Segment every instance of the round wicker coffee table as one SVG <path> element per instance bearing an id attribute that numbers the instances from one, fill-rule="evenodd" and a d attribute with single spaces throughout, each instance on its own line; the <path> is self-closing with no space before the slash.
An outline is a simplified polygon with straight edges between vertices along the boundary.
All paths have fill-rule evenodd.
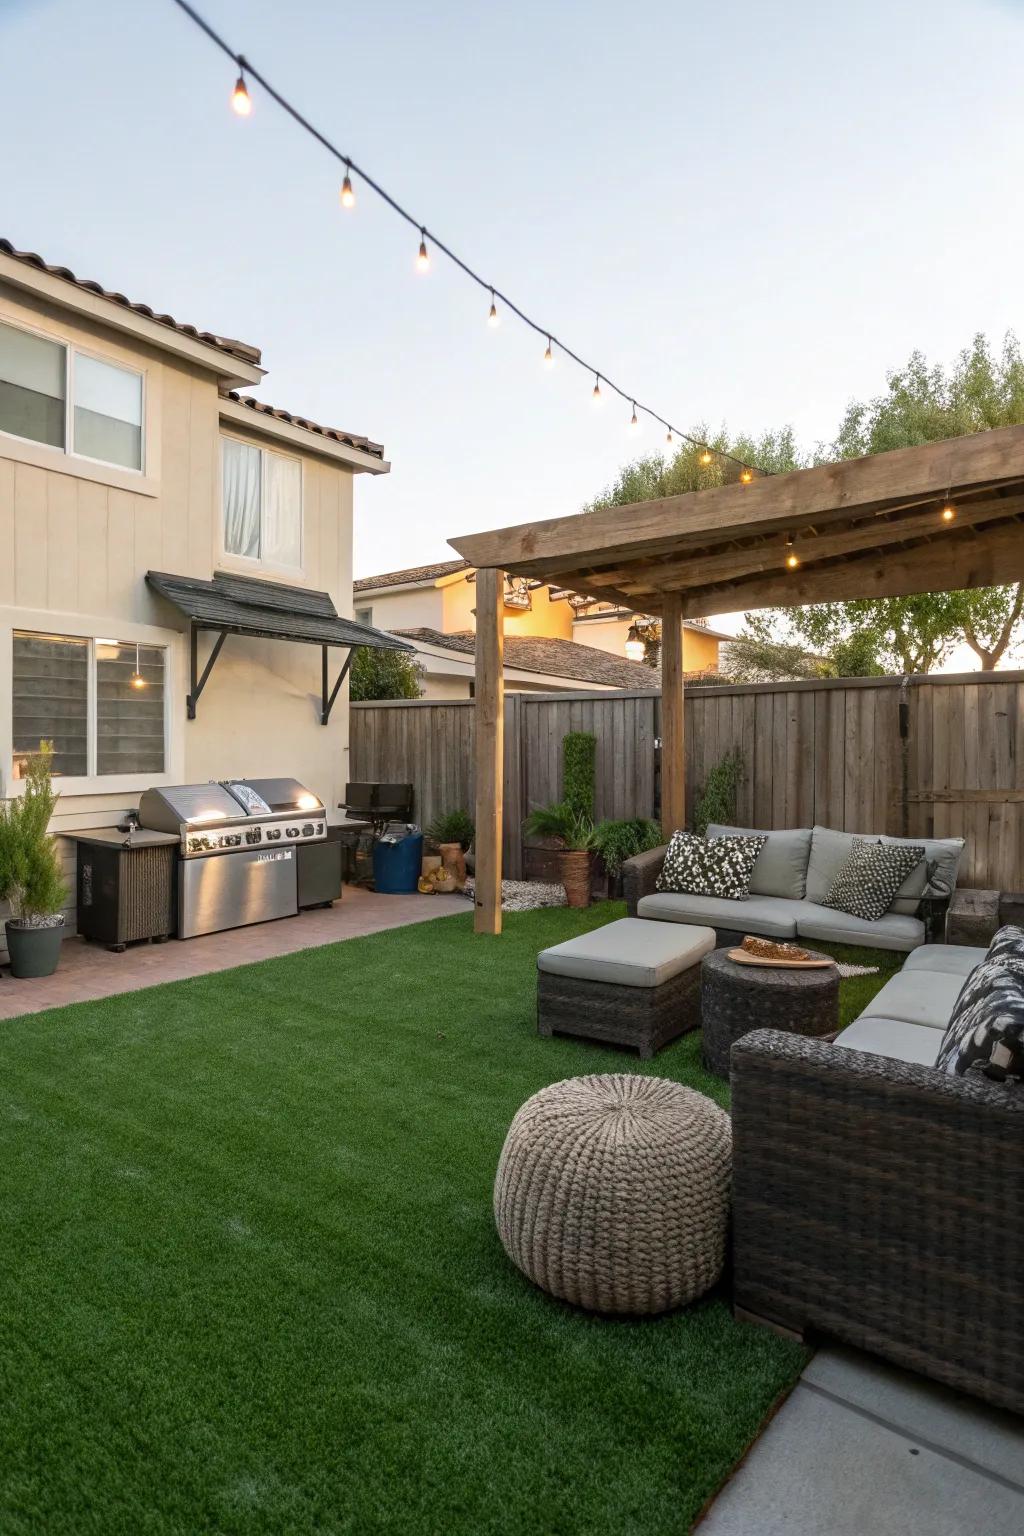
<path id="1" fill-rule="evenodd" d="M 546 1086 L 524 1104 L 513 1119 L 500 1158 L 494 1189 L 494 1213 L 500 1239 L 510 1259 L 530 1280 L 557 1297 L 593 1311 L 617 1314 L 656 1314 L 692 1301 L 716 1283 L 723 1269 L 730 1200 L 732 1137 L 729 1116 L 707 1097 L 668 1079 L 611 1073 L 574 1078 Z"/>
<path id="2" fill-rule="evenodd" d="M 753 1029 L 768 1028 L 808 1036 L 820 1036 L 835 1032 L 839 1026 L 839 974 L 836 965 L 811 969 L 774 968 L 745 965 L 731 960 L 725 947 L 708 953 L 702 962 L 701 997 L 704 1064 L 721 1078 L 729 1075 L 731 1045 Z M 830 958 L 809 950 L 813 958 Z"/>

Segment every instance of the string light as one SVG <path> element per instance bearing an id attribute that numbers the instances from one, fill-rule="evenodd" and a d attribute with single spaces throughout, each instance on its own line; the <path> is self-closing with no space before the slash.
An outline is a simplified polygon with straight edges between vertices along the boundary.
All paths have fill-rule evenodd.
<path id="1" fill-rule="evenodd" d="M 130 679 L 130 685 L 133 689 L 138 690 L 144 689 L 148 686 L 146 680 L 141 673 L 140 658 L 140 648 L 138 642 L 136 645 L 136 663 L 135 670 Z"/>
<path id="2" fill-rule="evenodd" d="M 243 71 L 240 71 L 231 98 L 231 106 L 236 114 L 243 117 L 248 117 L 252 110 L 252 103 L 248 91 Z"/>
<path id="3" fill-rule="evenodd" d="M 600 375 L 595 375 L 595 382 L 592 394 L 593 403 L 597 405 L 601 403 Z"/>
<path id="4" fill-rule="evenodd" d="M 494 299 L 494 290 L 491 288 L 491 303 L 488 316 L 488 325 L 495 329 L 500 323 L 500 318 L 497 311 Z"/>
<path id="5" fill-rule="evenodd" d="M 632 416 L 630 422 L 630 430 L 634 432 L 638 431 L 639 425 L 635 402 L 633 402 Z"/>
<path id="6" fill-rule="evenodd" d="M 224 39 L 187 0 L 174 0 L 175 4 L 240 71 L 231 99 L 232 108 L 240 116 L 249 116 L 253 107 L 246 82 L 246 74 L 256 80 L 267 95 L 306 133 L 346 169 L 340 196 L 344 207 L 355 206 L 352 172 L 402 220 L 421 233 L 416 268 L 422 272 L 429 270 L 430 262 L 424 226 L 378 181 L 346 155 L 287 98 L 243 55 L 234 51 Z M 557 345 L 564 355 L 601 381 L 625 402 L 632 405 L 634 416 L 642 413 L 669 430 L 668 442 L 671 447 L 672 430 L 668 421 L 649 406 L 636 403 L 632 395 L 599 371 L 564 342 L 557 339 L 500 290 L 496 290 L 448 245 L 432 234 L 432 242 L 468 279 L 491 294 L 492 309 L 497 319 L 496 298 L 500 297 L 505 308 L 532 331 L 546 338 L 545 366 L 553 366 L 553 345 Z M 706 466 L 717 460 L 736 464 L 739 469 L 750 468 L 744 460 L 724 449 L 712 450 L 707 444 L 687 433 L 677 433 L 681 440 L 701 450 L 700 462 Z M 595 382 L 594 400 L 601 400 L 601 390 Z"/>
<path id="7" fill-rule="evenodd" d="M 799 557 L 795 551 L 793 538 L 789 537 L 786 542 L 787 553 L 785 562 L 787 567 L 791 570 L 798 569 L 800 562 Z"/>
<path id="8" fill-rule="evenodd" d="M 671 428 L 666 432 L 666 444 L 669 451 L 673 451 L 674 445 L 673 434 Z"/>
<path id="9" fill-rule="evenodd" d="M 955 520 L 956 516 L 956 506 L 948 500 L 941 510 L 941 517 L 944 522 L 949 523 Z"/>
<path id="10" fill-rule="evenodd" d="M 740 474 L 740 483 L 747 484 L 751 483 L 754 477 L 752 470 L 748 467 L 744 467 Z"/>

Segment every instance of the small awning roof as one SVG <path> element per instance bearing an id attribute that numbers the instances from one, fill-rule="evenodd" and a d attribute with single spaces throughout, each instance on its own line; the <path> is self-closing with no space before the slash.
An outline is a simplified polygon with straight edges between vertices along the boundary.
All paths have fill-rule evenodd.
<path id="1" fill-rule="evenodd" d="M 148 585 L 199 628 L 318 645 L 411 651 L 415 648 L 392 635 L 339 616 L 328 593 L 218 571 L 210 581 L 150 570 L 146 577 Z"/>

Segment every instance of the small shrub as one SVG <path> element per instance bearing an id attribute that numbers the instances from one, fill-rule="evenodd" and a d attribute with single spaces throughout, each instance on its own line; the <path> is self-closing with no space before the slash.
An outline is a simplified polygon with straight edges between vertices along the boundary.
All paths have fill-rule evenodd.
<path id="1" fill-rule="evenodd" d="M 459 843 L 464 853 L 471 847 L 475 833 L 475 825 L 472 819 L 464 809 L 458 809 L 435 816 L 425 830 L 427 837 L 436 844 Z"/>
<path id="2" fill-rule="evenodd" d="M 51 742 L 41 740 L 39 752 L 28 759 L 24 793 L 0 803 L 0 898 L 9 901 L 13 919 L 31 921 L 52 917 L 60 912 L 66 896 L 66 887 L 61 872 L 55 838 L 47 831 L 59 797 L 53 788 L 51 774 L 53 747 Z"/>
<path id="3" fill-rule="evenodd" d="M 594 847 L 602 858 L 608 875 L 614 879 L 621 873 L 622 864 L 628 859 L 660 845 L 663 839 L 659 825 L 652 820 L 640 818 L 616 821 L 606 820 L 598 824 L 594 836 Z"/>
<path id="4" fill-rule="evenodd" d="M 709 773 L 701 790 L 697 796 L 694 811 L 694 829 L 697 834 L 703 836 L 709 823 L 734 824 L 736 816 L 737 794 L 744 772 L 744 760 L 741 752 L 737 749 L 726 754 Z"/>
<path id="5" fill-rule="evenodd" d="M 585 732 L 570 732 L 563 738 L 563 800 L 575 816 L 593 819 L 595 774 L 596 738 L 593 734 Z"/>
<path id="6" fill-rule="evenodd" d="M 354 652 L 350 669 L 350 701 L 355 702 L 394 699 L 415 699 L 422 696 L 421 681 L 425 670 L 404 651 L 357 647 Z"/>
<path id="7" fill-rule="evenodd" d="M 540 808 L 530 813 L 525 820 L 524 829 L 526 836 L 548 838 L 559 841 L 564 849 L 571 851 L 591 850 L 594 846 L 595 828 L 591 817 L 577 812 L 567 802 Z"/>

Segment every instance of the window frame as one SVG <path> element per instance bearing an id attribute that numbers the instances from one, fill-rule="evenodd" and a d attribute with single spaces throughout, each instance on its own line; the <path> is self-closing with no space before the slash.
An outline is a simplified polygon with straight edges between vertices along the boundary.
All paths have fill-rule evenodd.
<path id="1" fill-rule="evenodd" d="M 148 370 L 126 364 L 97 349 L 13 320 L 6 314 L 0 311 L 0 325 L 29 335 L 63 350 L 65 355 L 64 444 L 58 445 L 23 436 L 0 426 L 0 438 L 27 445 L 31 449 L 60 455 L 62 459 L 98 466 L 103 469 L 143 479 L 146 475 L 147 447 Z M 78 452 L 74 447 L 75 354 L 81 354 L 115 369 L 137 376 L 141 382 L 140 464 L 138 468 Z"/>
<path id="2" fill-rule="evenodd" d="M 272 573 L 293 578 L 306 578 L 306 462 L 299 453 L 283 451 L 240 433 L 225 431 L 222 423 L 218 436 L 217 471 L 218 476 L 217 551 L 219 563 L 240 572 L 258 576 Z M 222 444 L 226 439 L 260 452 L 260 476 L 261 498 L 260 515 L 262 540 L 262 519 L 266 502 L 264 460 L 270 454 L 297 464 L 299 469 L 299 565 L 287 565 L 229 551 L 226 544 L 224 492 L 223 451 Z"/>
<path id="3" fill-rule="evenodd" d="M 80 617 L 36 610 L 15 610 L 0 632 L 0 674 L 6 681 L 7 704 L 0 719 L 0 777 L 7 797 L 23 794 L 24 781 L 13 778 L 14 749 L 13 650 L 15 633 L 29 633 L 87 642 L 87 774 L 56 777 L 54 784 L 63 799 L 85 795 L 134 794 L 146 788 L 180 782 L 183 772 L 183 738 L 174 704 L 184 683 L 183 642 L 181 634 L 132 623 L 112 623 L 109 618 L 83 624 Z M 101 774 L 94 771 L 97 763 L 97 693 L 96 648 L 99 641 L 111 638 L 115 630 L 119 644 L 163 649 L 164 655 L 163 741 L 165 766 L 161 773 Z"/>

